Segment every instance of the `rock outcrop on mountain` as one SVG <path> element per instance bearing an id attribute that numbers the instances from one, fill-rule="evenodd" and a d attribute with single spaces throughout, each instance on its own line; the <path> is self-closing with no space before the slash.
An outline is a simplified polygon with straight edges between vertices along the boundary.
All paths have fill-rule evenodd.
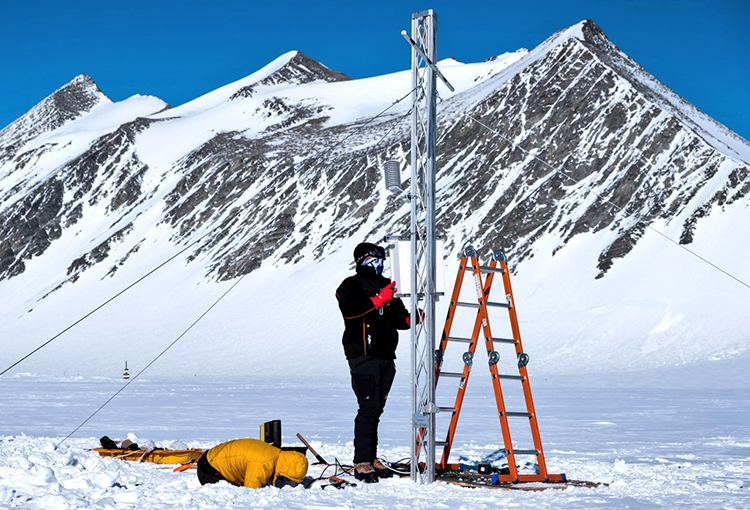
<path id="1" fill-rule="evenodd" d="M 231 95 L 230 100 L 251 97 L 258 86 L 263 86 L 304 84 L 317 81 L 334 82 L 351 80 L 351 78 L 342 73 L 333 70 L 299 52 L 293 52 L 293 56 L 281 67 L 258 81 L 244 86 Z"/>
<path id="2" fill-rule="evenodd" d="M 12 148 L 41 134 L 58 128 L 69 121 L 75 119 L 88 112 L 98 104 L 111 102 L 107 96 L 103 94 L 93 80 L 87 75 L 79 75 L 39 103 L 21 117 L 0 131 L 0 159 L 2 154 L 10 152 Z"/>
<path id="3" fill-rule="evenodd" d="M 553 254 L 577 235 L 608 230 L 616 233 L 600 252 L 597 277 L 603 277 L 617 260 L 627 255 L 653 221 L 681 222 L 680 243 L 690 243 L 696 225 L 711 209 L 745 198 L 750 188 L 747 143 L 671 93 L 613 45 L 595 23 L 588 21 L 556 34 L 536 48 L 444 100 L 439 107 L 438 227 L 453 251 L 468 237 L 478 244 L 503 247 L 512 254 L 515 265 L 537 254 L 536 240 L 551 234 L 560 240 Z M 285 263 L 298 261 L 307 247 L 319 258 L 336 239 L 345 239 L 366 227 L 368 236 L 384 232 L 406 232 L 408 215 L 399 202 L 385 202 L 383 211 L 379 164 L 395 156 L 408 166 L 408 124 L 402 113 L 365 126 L 365 120 L 330 122 L 346 105 L 304 95 L 303 85 L 354 81 L 294 51 L 283 64 L 236 90 L 214 110 L 238 103 L 227 117 L 242 109 L 244 129 L 230 124 L 187 152 L 170 167 L 150 169 L 162 177 L 142 184 L 150 166 L 139 158 L 139 139 L 157 129 L 167 133 L 182 120 L 178 110 L 155 119 L 135 118 L 92 142 L 83 153 L 61 162 L 59 169 L 24 193 L 16 187 L 13 195 L 21 198 L 1 208 L 0 278 L 9 278 L 24 271 L 24 261 L 44 253 L 65 228 L 74 228 L 85 208 L 105 201 L 111 235 L 130 222 L 129 214 L 149 197 L 162 196 L 164 200 L 150 203 L 174 231 L 173 241 L 184 241 L 202 229 L 215 229 L 196 246 L 194 255 L 208 255 L 207 276 L 227 280 L 256 269 L 268 257 Z M 34 162 L 40 151 L 54 151 L 57 146 L 22 146 L 40 134 L 52 132 L 107 99 L 88 76 L 80 75 L 1 132 L 4 176 Z M 324 148 L 345 141 L 332 152 Z M 324 226 L 310 220 L 325 217 Z M 122 241 L 135 245 L 141 238 Z"/>
<path id="4" fill-rule="evenodd" d="M 514 75 L 499 78 L 505 82 L 468 112 L 471 116 L 497 130 L 501 136 L 493 136 L 477 122 L 466 122 L 442 132 L 442 160 L 456 163 L 441 166 L 442 176 L 458 177 L 442 196 L 460 197 L 459 202 L 481 204 L 476 190 L 494 188 L 493 193 L 486 193 L 492 213 L 476 218 L 477 232 L 487 232 L 482 239 L 486 245 L 507 247 L 514 254 L 517 263 L 535 254 L 535 240 L 551 233 L 561 240 L 556 250 L 561 248 L 574 236 L 585 232 L 612 231 L 618 235 L 600 252 L 598 277 L 602 277 L 617 259 L 625 256 L 655 219 L 682 222 L 681 243 L 688 243 L 698 218 L 705 214 L 705 208 L 744 198 L 749 190 L 747 143 L 674 95 L 610 43 L 596 24 L 588 21 L 552 37 L 544 44 L 552 47 Z M 745 158 L 736 151 L 720 151 L 728 143 L 743 146 Z M 696 195 L 711 188 L 708 201 L 695 202 Z M 460 156 L 466 152 L 486 156 L 465 162 Z M 456 221 L 448 211 L 447 226 Z M 716 128 L 716 133 L 699 127 L 703 125 Z M 501 170 L 487 173 L 487 167 Z"/>
<path id="5" fill-rule="evenodd" d="M 400 161 L 403 175 L 409 175 L 411 75 L 408 71 L 355 81 L 297 52 L 288 52 L 252 75 L 172 109 L 159 99 L 139 96 L 112 104 L 87 76 L 76 78 L 0 132 L 0 286 L 24 294 L 10 313 L 23 318 L 35 307 L 98 282 L 119 282 L 159 265 L 168 255 L 182 252 L 186 266 L 204 282 L 215 286 L 266 267 L 277 269 L 325 262 L 358 241 L 408 232 L 408 178 L 397 195 L 384 191 L 381 166 L 388 159 Z M 750 144 L 667 89 L 610 42 L 596 23 L 586 21 L 555 34 L 534 49 L 503 54 L 478 64 L 463 64 L 452 59 L 441 61 L 442 71 L 457 88 L 454 94 L 439 85 L 437 228 L 445 240 L 449 261 L 468 241 L 485 251 L 500 248 L 510 255 L 512 269 L 522 275 L 525 266 L 559 275 L 575 252 L 576 288 L 601 290 L 623 278 L 615 274 L 652 233 L 666 236 L 685 247 L 735 247 L 742 232 L 714 239 L 712 228 L 745 223 L 750 207 Z M 687 314 L 668 308 L 645 335 L 664 335 Z M 558 325 L 568 338 L 583 334 L 577 324 Z M 737 352 L 736 338 L 726 341 Z"/>

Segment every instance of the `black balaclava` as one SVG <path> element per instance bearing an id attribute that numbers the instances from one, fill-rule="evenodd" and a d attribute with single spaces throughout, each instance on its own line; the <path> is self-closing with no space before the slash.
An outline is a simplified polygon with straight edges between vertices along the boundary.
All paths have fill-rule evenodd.
<path id="1" fill-rule="evenodd" d="M 369 264 L 363 265 L 364 260 L 369 257 L 373 257 L 381 261 L 386 258 L 386 253 L 385 249 L 377 245 L 370 243 L 359 243 L 354 251 L 354 258 L 357 265 L 357 272 L 360 274 L 365 274 L 369 276 L 377 275 L 378 277 L 382 272 L 382 261 L 379 265 L 380 272 L 374 266 Z"/>

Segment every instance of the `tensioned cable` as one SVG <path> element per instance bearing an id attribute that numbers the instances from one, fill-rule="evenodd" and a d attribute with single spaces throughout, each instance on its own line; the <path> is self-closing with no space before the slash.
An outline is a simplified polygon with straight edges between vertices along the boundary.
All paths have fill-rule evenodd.
<path id="1" fill-rule="evenodd" d="M 559 168 L 554 167 L 528 150 L 511 140 L 495 129 L 485 124 L 471 115 L 467 113 L 466 116 L 497 136 L 519 149 L 560 175 L 578 184 L 582 182 L 565 173 Z M 654 227 L 645 223 L 646 222 L 640 219 L 637 222 L 642 222 L 648 229 L 656 233 L 664 238 L 715 269 L 749 289 L 750 285 L 737 277 L 671 238 Z M 624 209 L 605 197 L 595 191 L 589 190 L 596 196 L 604 202 L 612 206 L 622 213 Z"/>
<path id="2" fill-rule="evenodd" d="M 125 384 L 97 409 L 82 422 L 71 432 L 54 447 L 56 449 L 79 430 L 114 399 L 151 366 L 183 337 L 227 295 L 242 281 L 247 274 L 244 274 L 184 331 L 150 362 Z M 391 132 L 398 123 L 395 123 L 376 144 L 377 147 Z M 407 96 L 405 96 L 396 101 L 390 106 L 377 115 L 381 117 L 388 109 L 402 100 Z M 361 126 L 360 129 L 370 123 L 374 118 Z M 160 267 L 179 254 L 179 253 L 167 261 L 162 263 Z M 331 150 L 341 143 L 340 141 L 338 144 L 331 146 Z M 180 252 L 181 253 L 190 246 L 188 246 Z M 128 290 L 124 289 L 120 294 Z M 198 241 L 196 239 L 191 245 Z M 82 317 L 78 322 L 83 321 Z M 110 301 L 116 297 L 115 295 Z M 157 268 L 151 271 L 156 271 Z M 145 278 L 147 275 L 141 278 Z M 105 305 L 101 305 L 100 308 Z"/>
<path id="3" fill-rule="evenodd" d="M 413 108 L 402 115 L 395 118 L 393 124 L 386 132 L 372 147 L 378 147 L 390 134 L 398 125 L 398 121 L 411 114 Z M 361 126 L 355 131 L 347 136 L 339 142 L 332 146 L 331 150 L 339 145 L 362 129 L 373 120 L 378 117 L 376 117 Z M 393 106 L 409 96 L 417 88 L 414 88 L 401 98 L 395 101 L 387 108 L 377 115 L 381 116 Z M 328 197 L 333 192 L 333 188 L 329 188 L 316 200 L 319 202 Z M 296 223 L 300 224 L 315 211 L 311 209 L 300 218 Z M 314 159 L 315 157 L 309 159 Z"/>
<path id="4" fill-rule="evenodd" d="M 0 374 L 1 376 L 19 364 L 68 331 L 120 296 L 174 259 L 198 242 L 209 233 L 214 230 L 209 231 L 187 245 L 181 250 L 144 275 L 92 310 L 39 346 L 5 369 Z"/>
<path id="5" fill-rule="evenodd" d="M 228 289 L 207 309 L 185 330 L 162 351 L 150 362 L 117 391 L 95 411 L 82 422 L 71 432 L 55 446 L 55 450 L 80 429 L 84 425 L 103 409 L 107 405 L 133 382 L 151 366 L 193 328 L 199 322 L 226 296 L 242 281 L 247 274 L 243 275 Z"/>
<path id="6" fill-rule="evenodd" d="M 310 158 L 312 160 L 316 159 L 318 155 L 325 151 L 331 151 L 343 143 L 379 117 L 383 115 L 394 106 L 404 100 L 416 90 L 416 86 L 403 96 L 393 102 L 387 107 L 375 116 L 370 118 L 368 121 L 361 125 L 355 130 L 330 147 L 325 147 L 319 151 Z"/>
<path id="7" fill-rule="evenodd" d="M 141 277 L 71 324 L 40 345 L 5 369 L 0 372 L 0 377 L 16 366 L 21 363 L 46 346 L 107 305 L 139 283 L 176 258 L 208 235 L 214 232 L 219 226 L 221 219 L 217 219 L 217 225 L 209 229 L 203 234 L 191 242 L 178 252 Z M 331 145 L 323 148 L 313 155 L 313 159 L 318 157 L 325 152 L 330 152 L 363 129 L 372 122 L 383 115 L 394 106 L 399 103 L 411 94 L 416 89 L 412 89 L 406 94 L 392 103 L 387 107 L 373 117 L 369 118 L 366 122 L 359 126 L 352 132 L 342 139 Z"/>

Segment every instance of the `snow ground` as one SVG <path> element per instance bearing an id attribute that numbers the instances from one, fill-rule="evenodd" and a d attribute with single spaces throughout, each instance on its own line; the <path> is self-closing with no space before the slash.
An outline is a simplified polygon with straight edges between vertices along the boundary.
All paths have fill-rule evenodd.
<path id="1" fill-rule="evenodd" d="M 123 438 L 129 431 L 165 446 L 178 439 L 193 447 L 208 447 L 232 437 L 258 437 L 258 423 L 269 419 L 282 418 L 285 443 L 296 443 L 295 432 L 302 432 L 325 458 L 349 462 L 352 453 L 351 434 L 355 405 L 347 380 L 333 376 L 290 382 L 205 381 L 192 374 L 177 382 L 138 380 L 56 451 L 53 447 L 124 383 L 120 380 L 72 378 L 63 379 L 19 374 L 2 380 L 0 432 L 0 508 L 91 509 L 133 508 L 164 509 L 179 505 L 186 508 L 425 508 L 448 509 L 517 508 L 744 509 L 750 507 L 750 396 L 746 389 L 679 389 L 639 387 L 634 378 L 581 381 L 543 378 L 536 383 L 531 375 L 549 472 L 565 472 L 569 478 L 608 483 L 597 489 L 576 488 L 531 492 L 470 489 L 442 484 L 418 486 L 405 479 L 388 479 L 377 485 L 341 490 L 266 489 L 250 490 L 224 484 L 200 487 L 193 472 L 176 473 L 162 466 L 101 459 L 87 449 L 97 446 L 99 437 Z M 499 447 L 499 424 L 495 421 L 489 380 L 471 380 L 454 450 L 468 459 L 479 460 Z M 409 417 L 408 381 L 403 362 L 381 424 L 381 455 L 395 461 L 408 455 Z M 313 466 L 312 475 L 322 470 Z"/>

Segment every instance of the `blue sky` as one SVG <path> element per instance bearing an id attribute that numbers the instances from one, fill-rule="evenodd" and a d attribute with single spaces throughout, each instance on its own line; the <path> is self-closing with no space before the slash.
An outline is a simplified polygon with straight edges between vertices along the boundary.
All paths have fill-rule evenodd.
<path id="1" fill-rule="evenodd" d="M 266 1 L 262 2 L 218 0 L 205 1 L 85 0 L 0 0 L 0 127 L 5 126 L 77 74 L 88 73 L 112 100 L 122 100 L 134 94 L 153 94 L 175 106 L 249 74 L 286 51 L 296 49 L 355 79 L 409 68 L 409 49 L 399 32 L 410 27 L 410 14 L 431 7 L 438 13 L 438 57 L 451 56 L 468 63 L 522 47 L 532 48 L 557 30 L 588 18 L 597 22 L 613 42 L 655 76 L 693 104 L 746 138 L 750 137 L 750 0 L 542 0 L 531 2 L 386 0 L 367 2 L 320 0 L 316 2 Z"/>

